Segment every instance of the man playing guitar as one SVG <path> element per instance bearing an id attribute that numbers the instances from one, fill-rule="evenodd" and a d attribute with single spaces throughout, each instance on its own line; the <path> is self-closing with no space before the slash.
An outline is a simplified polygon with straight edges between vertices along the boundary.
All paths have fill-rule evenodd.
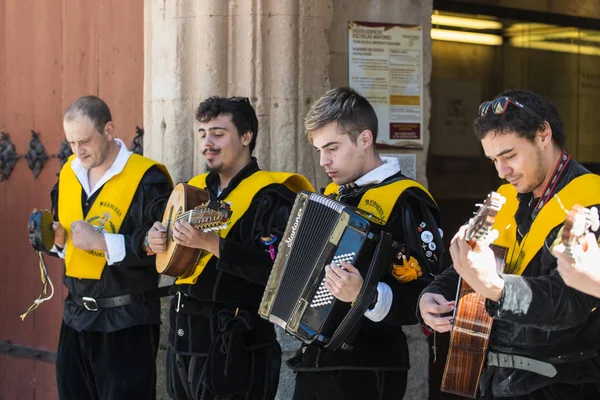
<path id="1" fill-rule="evenodd" d="M 594 311 L 600 304 L 600 300 L 568 287 L 558 273 L 550 248 L 565 218 L 565 211 L 576 203 L 588 207 L 600 204 L 599 178 L 574 161 L 563 149 L 565 134 L 557 110 L 549 101 L 530 91 L 509 90 L 482 104 L 474 126 L 486 156 L 495 164 L 499 177 L 509 182 L 497 191 L 506 198 L 506 202 L 498 213 L 495 228 L 500 236 L 493 244 L 508 248 L 505 273 L 497 274 L 494 253 L 486 247 L 472 249 L 464 239 L 464 227 L 454 238 L 451 245 L 452 266 L 425 289 L 419 301 L 419 312 L 423 322 L 438 333 L 452 330 L 452 317 L 447 315 L 455 308 L 454 300 L 459 275 L 478 293 L 484 297 L 486 310 L 493 321 L 486 366 L 480 380 L 481 398 L 542 399 L 577 399 L 600 398 L 597 383 L 600 379 L 600 360 L 596 352 L 600 344 L 600 312 Z"/>

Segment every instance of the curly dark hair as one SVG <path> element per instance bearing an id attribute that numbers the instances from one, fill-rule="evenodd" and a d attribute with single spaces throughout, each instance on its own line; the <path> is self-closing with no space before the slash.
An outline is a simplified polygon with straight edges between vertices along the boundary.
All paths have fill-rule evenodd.
<path id="1" fill-rule="evenodd" d="M 250 103 L 249 99 L 245 97 L 236 97 L 226 98 L 217 96 L 213 96 L 200 103 L 196 111 L 196 118 L 199 122 L 204 123 L 209 121 L 221 115 L 226 114 L 231 115 L 232 122 L 238 131 L 240 136 L 249 131 L 253 133 L 249 147 L 251 154 L 255 147 L 258 131 L 258 121 L 255 110 Z"/>
<path id="2" fill-rule="evenodd" d="M 544 128 L 544 121 L 548 122 L 552 130 L 552 139 L 557 146 L 562 149 L 566 139 L 564 131 L 564 125 L 560 118 L 558 111 L 549 99 L 543 97 L 531 91 L 514 89 L 509 89 L 497 95 L 494 99 L 501 97 L 508 97 L 519 102 L 538 116 L 534 116 L 513 104 L 509 104 L 507 110 L 502 114 L 495 114 L 490 108 L 485 115 L 477 117 L 474 122 L 474 132 L 478 139 L 483 139 L 488 133 L 493 132 L 505 134 L 513 132 L 533 142 L 538 131 Z"/>

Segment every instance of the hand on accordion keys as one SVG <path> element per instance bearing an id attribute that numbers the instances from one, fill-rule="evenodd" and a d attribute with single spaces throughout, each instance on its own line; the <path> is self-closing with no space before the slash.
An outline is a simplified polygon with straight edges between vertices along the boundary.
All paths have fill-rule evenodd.
<path id="1" fill-rule="evenodd" d="M 363 279 L 359 271 L 350 263 L 342 261 L 341 266 L 334 263 L 327 265 L 325 269 L 326 273 L 326 279 L 325 286 L 334 297 L 341 301 L 351 303 L 357 299 L 363 284 Z"/>

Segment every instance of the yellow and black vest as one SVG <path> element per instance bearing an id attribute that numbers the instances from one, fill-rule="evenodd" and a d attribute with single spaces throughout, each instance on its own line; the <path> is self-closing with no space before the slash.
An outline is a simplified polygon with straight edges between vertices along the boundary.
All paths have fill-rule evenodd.
<path id="1" fill-rule="evenodd" d="M 374 221 L 383 225 L 387 224 L 396 203 L 404 191 L 410 188 L 417 188 L 421 190 L 429 196 L 435 205 L 435 202 L 432 196 L 426 188 L 416 181 L 409 179 L 401 179 L 390 183 L 368 189 L 362 196 L 357 207 L 362 210 L 375 217 Z M 407 283 L 416 279 L 422 275 L 422 267 L 413 256 L 408 258 L 404 256 L 402 262 L 392 267 L 392 274 L 396 279 L 402 283 Z M 337 199 L 339 186 L 334 183 L 330 183 L 325 190 L 324 195 L 328 195 L 335 194 Z M 405 229 L 417 229 L 417 227 L 410 227 Z"/>
<path id="2" fill-rule="evenodd" d="M 304 176 L 297 174 L 282 172 L 273 172 L 260 170 L 247 177 L 224 198 L 223 201 L 230 203 L 232 214 L 227 227 L 217 232 L 221 238 L 225 238 L 239 219 L 245 214 L 257 193 L 267 186 L 274 184 L 282 184 L 292 191 L 296 193 L 302 190 L 309 191 L 314 191 L 312 186 Z M 176 284 L 194 284 L 210 260 L 213 256 L 211 253 L 203 252 L 202 256 L 190 274 L 180 277 L 176 280 Z M 190 180 L 188 184 L 204 189 L 206 188 L 206 178 L 208 174 L 202 174 Z"/>
<path id="3" fill-rule="evenodd" d="M 529 231 L 522 239 L 520 244 L 517 240 L 517 225 L 515 217 L 519 204 L 516 189 L 510 183 L 499 187 L 498 192 L 506 198 L 506 202 L 498 213 L 493 227 L 498 231 L 499 235 L 494 244 L 508 249 L 505 269 L 505 273 L 517 275 L 521 275 L 544 244 L 545 240 L 552 230 L 563 223 L 567 212 L 576 204 L 586 207 L 600 204 L 600 176 L 590 173 L 575 178 L 562 189 L 549 201 L 542 208 L 533 222 Z"/>
<path id="4" fill-rule="evenodd" d="M 104 185 L 87 214 L 83 216 L 82 195 L 82 187 L 71 165 L 76 156 L 71 156 L 60 172 L 58 192 L 58 217 L 67 234 L 65 259 L 66 275 L 70 277 L 99 280 L 106 263 L 105 253 L 101 251 L 88 251 L 75 248 L 71 240 L 71 223 L 84 220 L 93 225 L 97 230 L 109 233 L 118 233 L 127 213 L 140 182 L 149 168 L 156 165 L 168 176 L 168 172 L 164 166 L 148 158 L 133 153 L 129 158 L 122 172 L 108 180 Z"/>
<path id="5" fill-rule="evenodd" d="M 385 224 L 387 223 L 393 209 L 398 199 L 406 189 L 412 188 L 416 188 L 420 189 L 428 195 L 433 200 L 433 198 L 426 188 L 416 181 L 409 179 L 402 179 L 390 183 L 368 189 L 361 198 L 357 208 L 358 208 L 374 216 Z M 330 183 L 325 189 L 324 195 L 328 196 L 334 193 L 337 197 L 339 186 L 334 183 Z"/>

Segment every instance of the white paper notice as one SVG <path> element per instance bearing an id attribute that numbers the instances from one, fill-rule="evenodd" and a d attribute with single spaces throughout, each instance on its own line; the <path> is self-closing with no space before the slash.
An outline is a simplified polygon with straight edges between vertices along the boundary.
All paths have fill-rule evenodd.
<path id="1" fill-rule="evenodd" d="M 349 26 L 349 85 L 368 99 L 377 113 L 379 124 L 378 144 L 399 147 L 423 147 L 423 113 L 422 109 L 423 95 L 423 72 L 422 28 L 418 26 L 350 21 Z"/>

